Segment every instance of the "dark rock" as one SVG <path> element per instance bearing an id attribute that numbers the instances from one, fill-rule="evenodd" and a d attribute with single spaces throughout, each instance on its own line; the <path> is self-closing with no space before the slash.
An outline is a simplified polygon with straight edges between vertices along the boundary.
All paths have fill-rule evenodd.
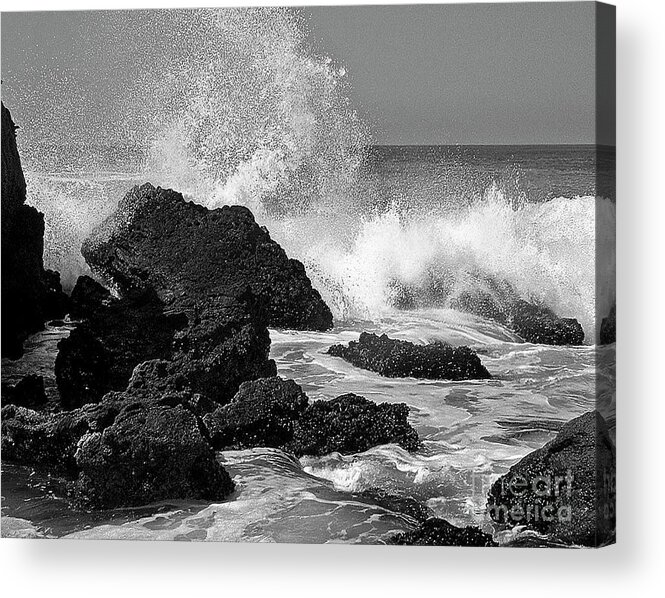
<path id="1" fill-rule="evenodd" d="M 2 406 L 12 404 L 33 409 L 41 407 L 48 401 L 45 392 L 44 381 L 42 376 L 32 374 L 24 377 L 14 385 L 4 382 L 2 384 Z"/>
<path id="2" fill-rule="evenodd" d="M 10 227 L 10 221 L 23 207 L 26 197 L 26 184 L 16 142 L 16 127 L 9 111 L 2 102 L 1 107 L 2 140 L 1 155 L 2 164 L 2 236 Z"/>
<path id="3" fill-rule="evenodd" d="M 433 546 L 456 546 L 479 547 L 494 547 L 498 544 L 493 541 L 492 535 L 483 532 L 477 527 L 468 526 L 464 528 L 457 527 L 442 519 L 436 518 L 430 518 L 413 531 L 396 535 L 391 542 L 400 545 Z"/>
<path id="4" fill-rule="evenodd" d="M 596 410 L 585 414 L 567 423 L 555 438 L 543 447 L 529 454 L 511 468 L 509 472 L 492 485 L 488 498 L 488 513 L 495 522 L 510 527 L 521 525 L 569 544 L 598 546 L 613 540 L 615 527 L 615 449 L 609 435 L 605 421 Z"/>
<path id="5" fill-rule="evenodd" d="M 362 452 L 380 444 L 397 443 L 408 451 L 416 450 L 420 445 L 417 434 L 407 421 L 409 409 L 406 404 L 375 403 L 357 395 L 346 394 L 329 401 L 316 401 L 308 405 L 294 426 L 293 440 L 284 447 L 298 456 L 309 455 L 317 456 L 337 452 L 348 454 Z"/>
<path id="6" fill-rule="evenodd" d="M 214 447 L 218 449 L 227 448 L 242 449 L 260 446 L 278 448 L 292 441 L 294 423 L 302 414 L 308 404 L 308 398 L 295 382 L 277 377 L 270 377 L 243 383 L 230 403 L 218 409 L 204 418 L 204 422 L 209 431 Z"/>
<path id="7" fill-rule="evenodd" d="M 476 287 L 468 289 L 451 298 L 450 305 L 453 309 L 464 311 L 499 322 L 515 332 L 527 342 L 554 345 L 581 345 L 584 341 L 584 331 L 576 319 L 559 317 L 548 307 L 523 300 L 508 283 L 480 276 L 476 281 Z"/>
<path id="8" fill-rule="evenodd" d="M 2 460 L 36 466 L 64 476 L 73 481 L 71 487 L 76 503 L 86 508 L 110 508 L 139 505 L 163 499 L 189 499 L 220 500 L 233 491 L 233 483 L 227 473 L 217 462 L 205 428 L 193 411 L 186 393 L 158 395 L 146 400 L 121 393 L 109 393 L 102 402 L 64 413 L 46 414 L 11 405 L 2 409 Z"/>
<path id="9" fill-rule="evenodd" d="M 124 390 L 135 366 L 142 362 L 153 359 L 170 358 L 174 353 L 174 338 L 177 331 L 188 323 L 184 316 L 167 315 L 160 300 L 152 293 L 147 292 L 130 300 L 109 300 L 107 304 L 88 311 L 88 318 L 58 344 L 59 351 L 55 363 L 55 373 L 62 404 L 65 408 L 74 408 L 90 402 L 97 402 L 103 395 L 112 390 L 120 391 Z"/>
<path id="10" fill-rule="evenodd" d="M 316 309 L 327 309 L 305 275 L 301 264 L 287 259 L 282 249 L 255 223 L 249 210 L 229 208 L 213 211 L 185 202 L 181 195 L 144 185 L 126 196 L 115 213 L 85 242 L 82 250 L 91 267 L 122 296 L 118 300 L 90 277 L 80 277 L 72 294 L 72 315 L 84 320 L 61 344 L 56 364 L 56 377 L 64 406 L 69 408 L 97 401 L 109 391 L 123 392 L 136 365 L 149 361 L 169 361 L 160 365 L 161 386 L 205 395 L 221 405 L 232 399 L 243 381 L 276 375 L 275 363 L 268 358 L 270 342 L 267 325 L 278 308 L 291 318 L 302 317 L 310 324 L 321 315 Z M 285 295 L 292 294 L 290 303 Z"/>
<path id="11" fill-rule="evenodd" d="M 271 239 L 267 230 L 256 223 L 250 211 L 239 205 L 213 210 L 185 201 L 181 194 L 146 184 L 132 190 L 120 203 L 116 212 L 97 228 L 83 244 L 82 252 L 91 269 L 123 296 L 128 297 L 149 287 L 153 288 L 168 308 L 187 311 L 191 306 L 187 302 L 210 296 L 240 296 L 249 288 L 265 307 L 269 327 L 324 330 L 332 326 L 332 314 L 311 284 L 301 263 L 287 257 L 283 249 Z"/>
<path id="12" fill-rule="evenodd" d="M 47 414 L 16 406 L 10 405 L 2 408 L 2 459 L 19 463 L 53 468 L 59 471 L 67 471 L 71 472 L 76 470 L 74 458 L 78 441 L 91 427 L 84 411 L 67 413 Z"/>
<path id="13" fill-rule="evenodd" d="M 140 364 L 135 368 L 129 381 L 127 388 L 123 392 L 114 391 L 107 393 L 101 400 L 101 404 L 105 404 L 125 406 L 132 403 L 140 403 L 145 405 L 174 407 L 182 406 L 190 411 L 198 417 L 202 417 L 219 407 L 219 404 L 205 396 L 191 391 L 187 387 L 186 381 L 171 373 L 171 362 L 163 360 L 151 360 Z"/>
<path id="14" fill-rule="evenodd" d="M 125 407 L 104 431 L 87 434 L 82 438 L 76 453 L 76 464 L 80 471 L 75 487 L 75 498 L 80 505 L 91 508 L 112 508 L 139 505 L 171 498 L 208 500 L 213 501 L 222 500 L 233 491 L 234 485 L 226 470 L 216 461 L 214 452 L 201 432 L 197 418 L 183 407 L 151 407 L 139 404 Z"/>
<path id="15" fill-rule="evenodd" d="M 67 310 L 68 298 L 62 291 L 58 274 L 43 268 L 44 217 L 35 208 L 25 205 L 26 195 L 26 186 L 16 143 L 15 125 L 8 110 L 2 105 L 2 154 L 1 219 L 2 235 L 1 239 L 2 271 L 1 309 L 2 313 L 2 356 L 16 359 L 23 354 L 23 342 L 29 335 L 42 329 L 45 320 L 64 316 Z"/>
<path id="16" fill-rule="evenodd" d="M 185 379 L 189 390 L 208 396 L 221 405 L 230 401 L 238 390 L 242 382 L 276 375 L 276 366 L 274 361 L 268 358 L 270 347 L 270 339 L 262 306 L 250 291 L 235 297 L 222 296 L 214 298 L 206 298 L 205 303 L 188 315 L 190 325 L 176 334 L 175 341 L 177 350 L 172 357 L 171 371 L 173 375 Z"/>
<path id="17" fill-rule="evenodd" d="M 507 325 L 509 317 L 508 307 L 505 301 L 500 300 L 495 294 L 483 291 L 465 291 L 456 296 L 451 302 L 451 307 L 456 310 L 471 313 L 497 322 L 501 324 Z"/>
<path id="18" fill-rule="evenodd" d="M 468 347 L 452 347 L 440 342 L 431 343 L 427 345 L 416 345 L 411 342 L 391 339 L 385 335 L 379 336 L 368 333 L 361 333 L 359 340 L 350 342 L 348 346 L 334 345 L 327 351 L 331 355 L 342 358 L 357 367 L 373 371 L 387 377 L 410 377 L 430 379 L 462 380 L 471 379 L 487 379 L 491 377 L 475 352 Z"/>
<path id="19" fill-rule="evenodd" d="M 572 318 L 559 318 L 553 311 L 546 307 L 534 305 L 520 299 L 510 307 L 509 327 L 527 342 L 552 345 L 581 345 L 584 341 L 584 332 L 578 321 Z"/>
<path id="20" fill-rule="evenodd" d="M 128 395 L 135 396 L 147 397 L 151 395 L 160 395 L 169 392 L 180 392 L 187 389 L 187 382 L 184 377 L 175 375 L 172 371 L 172 362 L 165 360 L 150 360 L 137 365 L 134 369 L 128 383 L 127 388 L 124 393 Z"/>
<path id="21" fill-rule="evenodd" d="M 362 397 L 351 394 L 341 396 L 333 400 L 310 403 L 300 387 L 292 381 L 273 377 L 244 383 L 231 402 L 204 417 L 214 448 L 219 450 L 264 447 L 280 448 L 298 455 L 324 455 L 332 452 L 349 453 L 361 452 L 379 444 L 398 443 L 408 450 L 416 450 L 419 445 L 417 434 L 407 422 L 408 408 L 405 404 L 376 404 Z"/>
<path id="22" fill-rule="evenodd" d="M 56 270 L 45 269 L 42 276 L 43 286 L 44 290 L 43 307 L 44 320 L 48 320 L 54 318 L 62 318 L 67 314 L 70 309 L 70 298 L 63 292 L 60 275 Z"/>
<path id="23" fill-rule="evenodd" d="M 114 299 L 104 294 L 91 280 L 76 284 L 83 290 L 74 295 L 77 308 L 84 305 L 83 312 L 88 316 L 68 337 L 60 342 L 55 371 L 63 406 L 70 408 L 97 401 L 108 391 L 124 391 L 136 366 L 146 361 L 159 360 L 170 362 L 160 366 L 160 388 L 185 389 L 206 395 L 219 403 L 229 402 L 243 381 L 276 374 L 275 363 L 268 358 L 270 339 L 265 323 L 265 315 L 255 297 L 248 292 L 236 296 L 201 297 L 198 304 L 192 300 L 188 312 L 166 311 L 162 302 L 151 290 L 133 294 L 131 298 Z"/>
<path id="24" fill-rule="evenodd" d="M 602 319 L 600 330 L 600 344 L 611 344 L 616 342 L 616 306 L 613 306 L 608 316 Z"/>
<path id="25" fill-rule="evenodd" d="M 71 304 L 70 315 L 73 319 L 80 319 L 89 316 L 113 303 L 113 298 L 108 290 L 95 280 L 85 275 L 81 275 L 77 280 L 70 297 Z"/>

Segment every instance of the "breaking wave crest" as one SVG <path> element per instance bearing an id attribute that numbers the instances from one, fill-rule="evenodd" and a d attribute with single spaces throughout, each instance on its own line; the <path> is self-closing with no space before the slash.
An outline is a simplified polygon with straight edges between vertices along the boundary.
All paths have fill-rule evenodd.
<path id="1" fill-rule="evenodd" d="M 136 115 L 147 101 L 151 118 L 137 118 L 131 134 L 132 148 L 143 142 L 141 164 L 126 164 L 127 176 L 107 181 L 87 175 L 76 181 L 43 180 L 28 173 L 32 203 L 47 214 L 47 265 L 64 272 L 68 287 L 84 268 L 79 253 L 80 243 L 132 185 L 144 181 L 181 191 L 188 198 L 212 208 L 227 204 L 245 204 L 292 256 L 303 261 L 312 280 L 339 319 L 378 319 L 400 307 L 450 307 L 461 292 L 506 284 L 525 299 L 546 304 L 559 315 L 578 319 L 591 339 L 595 329 L 594 312 L 606 314 L 615 300 L 613 289 L 596 288 L 596 280 L 613 280 L 615 207 L 612 201 L 594 197 L 526 198 L 496 183 L 472 201 L 460 194 L 459 203 L 435 196 L 426 204 L 407 197 L 387 198 L 364 177 L 370 135 L 351 104 L 345 69 L 312 49 L 305 20 L 297 10 L 278 8 L 245 8 L 241 9 L 138 12 L 135 17 L 136 36 L 173 32 L 172 47 L 158 47 L 169 55 L 140 57 L 146 86 L 125 113 Z M 426 188 L 437 194 L 430 180 Z"/>
<path id="2" fill-rule="evenodd" d="M 461 293 L 478 289 L 492 293 L 496 283 L 507 284 L 526 300 L 545 304 L 560 316 L 577 318 L 591 339 L 596 326 L 594 313 L 607 314 L 614 301 L 614 290 L 609 284 L 613 279 L 615 261 L 613 232 L 615 227 L 615 205 L 610 200 L 592 197 L 557 198 L 541 203 L 522 203 L 517 207 L 498 187 L 492 186 L 480 201 L 454 212 L 409 213 L 407 218 L 394 207 L 380 214 L 362 219 L 356 236 L 348 246 L 341 246 L 335 237 L 304 247 L 300 253 L 339 318 L 375 318 L 404 303 L 414 307 L 449 307 Z M 608 288 L 596 288 L 596 280 L 608 282 Z M 600 235 L 596 248 L 596 226 Z"/>
<path id="3" fill-rule="evenodd" d="M 322 205 L 333 194 L 338 198 L 350 197 L 355 173 L 363 158 L 368 139 L 365 129 L 348 100 L 346 73 L 329 58 L 316 55 L 308 45 L 305 23 L 297 11 L 279 8 L 188 11 L 186 19 L 196 22 L 194 41 L 205 48 L 203 61 L 193 54 L 180 55 L 176 70 L 165 82 L 168 90 L 160 117 L 163 123 L 150 148 L 147 171 L 162 184 L 181 190 L 211 207 L 239 203 L 250 207 L 257 216 L 303 213 L 312 204 Z"/>
<path id="4" fill-rule="evenodd" d="M 371 186 L 364 184 L 359 198 L 358 177 L 368 137 L 348 99 L 344 69 L 336 67 L 329 58 L 316 56 L 306 44 L 306 24 L 291 10 L 242 9 L 229 11 L 200 11 L 193 14 L 212 49 L 206 64 L 181 64 L 175 87 L 180 103 L 151 147 L 148 170 L 161 184 L 179 189 L 209 207 L 238 203 L 248 206 L 292 255 L 304 261 L 317 286 L 340 319 L 357 318 L 374 319 L 393 309 L 405 292 L 416 306 L 447 307 L 460 292 L 485 285 L 487 280 L 509 284 L 522 298 L 546 304 L 561 316 L 577 317 L 590 337 L 595 329 L 596 268 L 595 223 L 597 215 L 606 229 L 613 230 L 614 204 L 594 197 L 558 198 L 542 203 L 519 202 L 494 184 L 484 197 L 461 209 L 420 212 L 411 205 L 405 212 L 394 205 L 386 211 L 368 214 L 359 207 L 374 204 Z M 599 308 L 608 312 L 614 297 L 608 296 Z M 613 267 L 614 255 L 606 255 L 608 270 Z M 611 238 L 603 249 L 612 250 Z"/>

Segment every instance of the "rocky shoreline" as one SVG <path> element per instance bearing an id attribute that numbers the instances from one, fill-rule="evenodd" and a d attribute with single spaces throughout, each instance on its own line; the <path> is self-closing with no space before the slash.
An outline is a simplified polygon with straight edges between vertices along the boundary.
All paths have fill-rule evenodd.
<path id="1" fill-rule="evenodd" d="M 62 291 L 59 274 L 44 268 L 43 260 L 44 238 L 44 216 L 34 208 L 25 204 L 26 196 L 26 184 L 16 143 L 16 127 L 8 110 L 2 102 L 1 109 L 2 143 L 2 185 L 1 189 L 2 229 L 2 356 L 16 359 L 23 354 L 23 343 L 28 336 L 42 329 L 46 320 L 63 317 L 68 312 L 68 298 Z"/>
<path id="2" fill-rule="evenodd" d="M 74 507 L 85 510 L 135 507 L 166 499 L 225 500 L 235 491 L 233 481 L 215 451 L 269 446 L 299 457 L 360 453 L 377 446 L 394 443 L 406 451 L 416 451 L 423 445 L 408 420 L 409 408 L 405 403 L 380 403 L 349 392 L 328 401 L 312 401 L 294 381 L 280 378 L 270 352 L 269 328 L 324 331 L 333 327 L 332 313 L 310 281 L 301 262 L 290 258 L 244 206 L 210 210 L 185 200 L 181 194 L 147 184 L 133 188 L 83 244 L 82 253 L 95 278 L 80 276 L 69 298 L 61 290 L 57 273 L 43 269 L 43 216 L 25 204 L 26 191 L 11 116 L 2 105 L 2 250 L 3 357 L 20 358 L 24 339 L 44 326 L 46 320 L 67 315 L 76 323 L 69 336 L 60 341 L 54 367 L 60 403 L 47 410 L 43 379 L 33 374 L 2 388 L 2 456 L 6 461 L 37 468 L 62 479 Z M 540 520 L 526 526 L 571 545 L 597 545 L 611 541 L 613 518 L 600 519 L 595 509 L 599 477 L 613 478 L 614 448 L 601 415 L 591 413 L 568 423 L 554 440 L 513 466 L 508 475 L 525 477 L 559 477 L 572 470 L 575 482 L 570 500 L 540 496 L 539 487 L 520 495 L 512 485 L 506 495 L 504 479 L 496 481 L 488 496 L 488 509 L 499 529 L 525 524 L 508 513 L 532 503 L 541 509 L 571 508 L 571 519 L 563 524 Z M 362 332 L 359 341 L 330 347 L 329 354 L 387 377 L 410 377 L 439 380 L 486 380 L 492 377 L 473 349 L 436 343 L 424 346 Z M 548 344 L 581 344 L 584 335 L 577 321 L 558 317 L 545 308 L 512 298 L 508 310 L 495 306 L 490 296 L 459 298 L 461 308 L 501 321 L 527 341 Z M 431 516 L 424 505 L 399 499 L 380 489 L 366 492 L 368 499 L 414 518 L 420 526 L 393 539 L 396 544 L 496 546 L 491 534 L 476 528 L 459 528 Z M 613 490 L 608 486 L 604 504 L 613 511 Z"/>
<path id="3" fill-rule="evenodd" d="M 328 350 L 329 354 L 343 359 L 355 366 L 373 371 L 385 377 L 409 377 L 438 380 L 451 380 L 488 379 L 492 376 L 482 364 L 476 352 L 465 346 L 455 347 L 439 342 L 422 345 L 416 345 L 407 341 L 391 339 L 386 334 L 379 336 L 368 333 L 361 333 L 359 340 L 350 342 L 348 346 L 334 345 Z"/>
<path id="4" fill-rule="evenodd" d="M 598 547 L 610 544 L 615 540 L 616 516 L 616 484 L 615 447 L 609 435 L 605 419 L 596 411 L 592 411 L 572 420 L 564 425 L 555 438 L 543 447 L 527 455 L 491 485 L 487 496 L 486 515 L 494 534 L 473 526 L 457 527 L 444 520 L 433 517 L 422 522 L 411 532 L 396 535 L 391 542 L 398 544 L 441 546 L 526 546 L 532 541 L 534 546 L 573 546 Z M 499 545 L 496 539 L 506 532 L 510 538 Z M 521 535 L 510 536 L 511 530 L 520 530 Z"/>

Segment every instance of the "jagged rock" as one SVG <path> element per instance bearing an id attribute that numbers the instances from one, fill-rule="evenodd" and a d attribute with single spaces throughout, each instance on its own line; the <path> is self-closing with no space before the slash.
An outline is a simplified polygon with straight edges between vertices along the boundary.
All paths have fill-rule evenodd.
<path id="1" fill-rule="evenodd" d="M 205 427 L 196 412 L 199 406 L 194 395 L 183 392 L 141 397 L 137 394 L 109 393 L 101 402 L 63 413 L 45 414 L 12 405 L 2 408 L 2 460 L 36 466 L 67 477 L 74 500 L 84 508 L 112 508 L 144 504 L 162 499 L 193 499 L 220 500 L 233 491 L 233 484 L 227 472 L 217 462 Z"/>
<path id="2" fill-rule="evenodd" d="M 205 416 L 204 421 L 215 449 L 242 449 L 256 447 L 281 448 L 298 456 L 327 454 L 332 452 L 349 453 L 361 452 L 379 444 L 398 443 L 409 451 L 419 448 L 418 435 L 408 423 L 408 406 L 404 404 L 376 404 L 360 396 L 348 394 L 329 401 L 316 401 L 311 403 L 298 385 L 292 381 L 272 377 L 244 383 L 230 403 Z"/>
<path id="3" fill-rule="evenodd" d="M 387 377 L 411 377 L 429 379 L 464 380 L 469 379 L 485 379 L 492 377 L 482 364 L 475 351 L 466 346 L 454 347 L 438 342 L 425 345 L 418 345 L 405 341 L 391 339 L 385 335 L 379 336 L 369 333 L 361 333 L 359 341 L 351 341 L 348 346 L 334 345 L 327 350 L 330 355 L 343 358 L 354 366 L 373 371 Z"/>
<path id="4" fill-rule="evenodd" d="M 616 306 L 613 305 L 608 316 L 602 319 L 600 330 L 600 344 L 611 344 L 616 342 Z"/>
<path id="5" fill-rule="evenodd" d="M 478 289 L 461 293 L 451 301 L 451 307 L 497 321 L 512 330 L 527 342 L 554 345 L 581 345 L 584 341 L 584 330 L 576 319 L 559 317 L 548 307 L 527 302 L 519 298 L 515 292 L 505 284 L 501 285 L 491 283 L 491 292 Z"/>
<path id="6" fill-rule="evenodd" d="M 211 211 L 186 201 L 177 193 L 146 185 L 134 189 L 123 199 L 116 213 L 98 228 L 81 249 L 91 267 L 122 297 L 118 300 L 90 277 L 80 277 L 72 294 L 72 315 L 84 320 L 61 344 L 55 371 L 63 405 L 69 408 L 99 400 L 107 391 L 123 391 L 135 366 L 149 360 L 165 360 L 170 363 L 162 368 L 172 387 L 205 395 L 220 404 L 230 401 L 243 381 L 276 375 L 275 363 L 268 358 L 270 341 L 267 324 L 321 328 L 329 312 L 308 280 L 300 263 L 288 260 L 282 249 L 256 224 L 250 212 L 242 207 Z"/>
<path id="7" fill-rule="evenodd" d="M 32 374 L 24 377 L 13 385 L 2 381 L 2 406 L 10 404 L 33 409 L 41 407 L 48 401 L 45 392 L 44 381 L 42 376 Z"/>
<path id="8" fill-rule="evenodd" d="M 15 125 L 8 110 L 2 105 L 2 158 L 1 213 L 2 297 L 2 356 L 16 359 L 23 354 L 23 342 L 27 336 L 42 329 L 46 320 L 65 316 L 69 299 L 62 291 L 58 273 L 44 269 L 43 260 L 44 217 L 35 208 L 25 205 L 26 195 L 26 186 L 16 143 Z"/>
<path id="9" fill-rule="evenodd" d="M 70 408 L 97 401 L 110 390 L 121 391 L 125 389 L 136 366 L 146 361 L 165 360 L 170 363 L 161 367 L 162 386 L 204 394 L 222 405 L 231 399 L 243 381 L 276 374 L 275 362 L 268 358 L 270 340 L 263 311 L 253 295 L 247 292 L 238 296 L 200 297 L 198 303 L 192 299 L 187 312 L 166 311 L 162 302 L 151 290 L 133 294 L 131 298 L 114 299 L 100 291 L 96 284 L 87 281 L 80 283 L 81 293 L 74 293 L 75 305 L 88 316 L 68 337 L 60 342 L 55 371 L 63 406 Z"/>
<path id="10" fill-rule="evenodd" d="M 65 408 L 74 408 L 90 402 L 96 402 L 110 390 L 124 391 L 135 365 L 151 359 L 170 358 L 174 353 L 174 338 L 176 331 L 184 327 L 187 321 L 182 315 L 169 315 L 165 313 L 162 303 L 153 293 L 147 292 L 140 296 L 124 300 L 111 300 L 88 311 L 88 318 L 58 344 L 59 351 L 55 363 L 55 373 L 62 404 Z"/>
<path id="11" fill-rule="evenodd" d="M 129 381 L 127 388 L 123 392 L 111 391 L 101 399 L 101 404 L 124 405 L 135 403 L 166 406 L 170 407 L 183 406 L 198 417 L 202 417 L 219 407 L 218 403 L 201 394 L 193 392 L 187 388 L 186 380 L 175 375 L 171 371 L 172 363 L 164 360 L 151 360 L 140 364 L 135 368 Z"/>
<path id="12" fill-rule="evenodd" d="M 302 414 L 308 404 L 308 398 L 295 382 L 277 377 L 270 377 L 243 383 L 230 403 L 218 409 L 204 418 L 204 422 L 208 429 L 214 446 L 218 448 L 230 448 L 241 449 L 259 446 L 278 448 L 293 440 L 293 424 Z"/>
<path id="13" fill-rule="evenodd" d="M 71 305 L 70 308 L 70 316 L 74 319 L 84 318 L 112 304 L 114 300 L 109 290 L 93 279 L 86 275 L 83 275 L 78 278 L 70 296 Z"/>
<path id="14" fill-rule="evenodd" d="M 3 460 L 72 472 L 76 470 L 74 456 L 79 439 L 90 429 L 90 419 L 97 419 L 89 416 L 87 410 L 54 414 L 47 414 L 12 405 L 2 408 L 2 439 L 1 444 Z"/>
<path id="15" fill-rule="evenodd" d="M 433 546 L 459 546 L 482 547 L 494 547 L 498 544 L 492 539 L 492 535 L 482 532 L 478 527 L 468 526 L 464 528 L 459 528 L 440 518 L 430 518 L 413 531 L 399 534 L 392 539 L 392 543 L 400 545 Z"/>
<path id="16" fill-rule="evenodd" d="M 489 515 L 495 522 L 510 527 L 522 525 L 565 543 L 590 546 L 598 546 L 613 540 L 615 527 L 615 450 L 604 419 L 596 410 L 569 421 L 554 439 L 541 448 L 529 454 L 511 468 L 509 472 L 494 483 L 489 493 L 487 506 Z"/>
<path id="17" fill-rule="evenodd" d="M 235 297 L 221 296 L 217 298 L 207 298 L 198 313 L 189 316 L 190 325 L 176 334 L 175 340 L 177 349 L 172 358 L 171 370 L 174 376 L 184 378 L 190 391 L 206 395 L 218 403 L 223 404 L 231 400 L 243 381 L 276 375 L 275 361 L 269 359 L 270 339 L 266 324 L 265 313 L 253 294 L 249 292 Z"/>
<path id="18" fill-rule="evenodd" d="M 578 321 L 572 318 L 563 318 L 556 316 L 553 311 L 546 307 L 534 305 L 522 300 L 518 300 L 510 307 L 508 326 L 527 342 L 552 345 L 581 345 L 584 341 L 584 332 Z"/>
<path id="19" fill-rule="evenodd" d="M 202 433 L 196 416 L 183 407 L 149 406 L 138 402 L 124 407 L 112 424 L 100 432 L 87 433 L 80 441 L 75 457 L 79 473 L 74 489 L 75 498 L 80 505 L 90 508 L 113 508 L 139 505 L 170 498 L 207 500 L 212 501 L 222 500 L 233 491 L 234 485 L 226 470 L 216 461 L 214 452 Z"/>
<path id="20" fill-rule="evenodd" d="M 407 421 L 409 409 L 406 404 L 375 403 L 357 395 L 347 394 L 328 401 L 316 401 L 308 405 L 294 426 L 293 440 L 284 447 L 298 456 L 309 455 L 317 456 L 337 452 L 348 454 L 362 452 L 380 444 L 397 443 L 408 451 L 416 450 L 420 445 L 417 434 Z"/>
<path id="21" fill-rule="evenodd" d="M 509 305 L 514 300 L 511 296 L 511 301 L 507 302 L 504 294 L 500 300 L 495 294 L 479 290 L 472 291 L 466 291 L 459 294 L 451 300 L 451 307 L 454 309 L 474 314 L 507 325 L 509 317 Z"/>
<path id="22" fill-rule="evenodd" d="M 462 288 L 451 288 L 445 284 L 435 284 L 413 287 L 394 280 L 389 284 L 389 302 L 399 309 L 411 309 L 443 306 L 480 316 L 497 322 L 514 331 L 527 342 L 557 345 L 579 345 L 584 343 L 584 332 L 578 321 L 572 318 L 559 317 L 548 307 L 532 300 L 525 301 L 511 284 L 476 271 L 470 273 Z"/>
<path id="23" fill-rule="evenodd" d="M 148 287 L 153 288 L 169 309 L 183 310 L 189 300 L 218 295 L 239 296 L 249 287 L 265 307 L 269 327 L 324 330 L 332 326 L 332 314 L 311 284 L 301 263 L 287 257 L 283 249 L 271 239 L 267 230 L 257 224 L 248 208 L 234 206 L 213 210 L 186 201 L 179 193 L 145 184 L 133 189 L 120 203 L 115 213 L 102 223 L 83 244 L 82 252 L 91 269 L 123 296 L 129 296 Z"/>

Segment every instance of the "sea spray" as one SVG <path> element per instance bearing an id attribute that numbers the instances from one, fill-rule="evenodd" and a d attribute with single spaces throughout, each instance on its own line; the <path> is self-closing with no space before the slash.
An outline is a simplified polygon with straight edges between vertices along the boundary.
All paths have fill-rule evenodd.
<path id="1" fill-rule="evenodd" d="M 520 187 L 521 168 L 514 167 L 514 181 L 499 180 L 478 196 L 465 188 L 477 175 L 470 162 L 466 173 L 457 164 L 453 174 L 445 173 L 445 180 L 460 178 L 455 194 L 436 177 L 413 176 L 408 149 L 394 167 L 410 173 L 397 192 L 379 184 L 367 163 L 368 132 L 352 107 L 344 68 L 309 47 L 306 21 L 296 9 L 141 11 L 124 15 L 121 33 L 126 54 L 135 56 L 141 86 L 117 91 L 123 99 L 121 138 L 102 150 L 107 159 L 97 163 L 79 148 L 99 149 L 99 130 L 86 131 L 91 142 L 72 151 L 65 136 L 58 156 L 63 165 L 52 168 L 53 146 L 41 154 L 35 145 L 27 153 L 29 201 L 46 215 L 46 265 L 61 272 L 68 288 L 85 268 L 79 251 L 81 242 L 132 185 L 147 181 L 179 190 L 189 198 L 211 208 L 230 203 L 247 205 L 291 256 L 303 261 L 312 280 L 339 319 L 380 319 L 400 308 L 450 308 L 458 294 L 483 286 L 488 280 L 511 285 L 523 299 L 544 303 L 561 316 L 578 318 L 590 340 L 597 325 L 594 315 L 608 312 L 614 300 L 613 288 L 596 288 L 596 278 L 613 280 L 615 203 L 589 195 L 570 197 L 528 196 Z M 71 109 L 62 113 L 75 139 L 84 136 Z M 158 41 L 153 46 L 140 42 L 147 36 Z M 112 30 L 117 13 L 107 13 Z M 159 41 L 168 32 L 170 42 Z"/>
<path id="2" fill-rule="evenodd" d="M 178 57 L 178 71 L 167 75 L 165 101 L 157 118 L 163 122 L 152 142 L 146 166 L 146 174 L 158 184 L 178 189 L 211 208 L 237 203 L 249 206 L 259 218 L 306 212 L 331 202 L 338 204 L 352 196 L 354 176 L 363 159 L 368 137 L 349 101 L 345 71 L 329 58 L 319 56 L 308 47 L 306 24 L 298 12 L 288 9 L 251 9 L 204 10 L 185 13 L 196 43 L 207 48 L 203 62 L 187 54 Z"/>
<path id="3" fill-rule="evenodd" d="M 614 231 L 615 205 L 609 200 L 592 197 L 557 198 L 541 203 L 520 203 L 518 207 L 494 185 L 483 199 L 452 213 L 449 209 L 419 213 L 409 209 L 408 218 L 394 206 L 384 213 L 362 218 L 358 233 L 350 246 L 322 237 L 296 252 L 305 262 L 312 277 L 340 318 L 376 319 L 386 316 L 408 296 L 410 307 L 450 307 L 452 301 L 463 292 L 476 289 L 491 290 L 484 286 L 487 280 L 507 283 L 526 300 L 546 304 L 560 316 L 577 318 L 591 339 L 596 329 L 595 312 L 597 303 L 602 314 L 608 312 L 615 297 L 611 283 L 615 260 L 611 232 L 604 235 L 605 242 L 598 249 L 603 259 L 596 260 L 595 226 L 607 231 Z M 598 277 L 608 285 L 596 288 L 596 267 L 605 270 Z"/>

